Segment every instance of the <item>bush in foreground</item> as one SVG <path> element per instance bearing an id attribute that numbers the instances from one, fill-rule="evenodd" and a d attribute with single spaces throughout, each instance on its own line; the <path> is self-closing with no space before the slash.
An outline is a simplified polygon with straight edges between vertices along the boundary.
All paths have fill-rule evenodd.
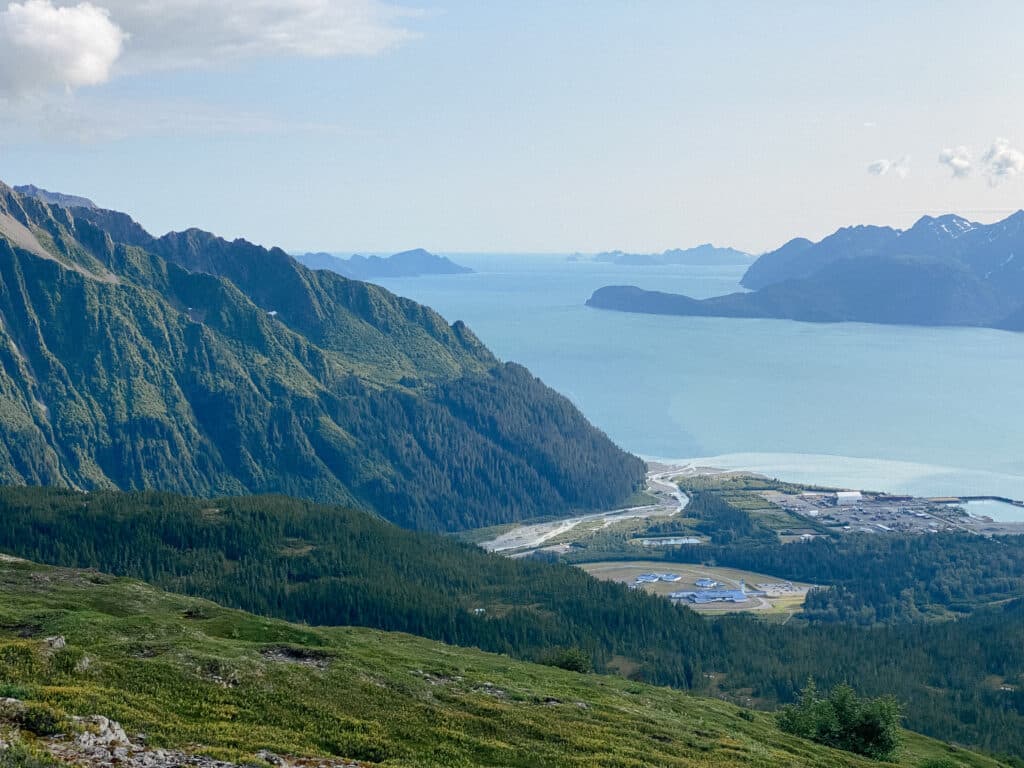
<path id="1" fill-rule="evenodd" d="M 821 744 L 884 761 L 894 756 L 900 744 L 900 728 L 901 708 L 894 698 L 860 699 L 850 685 L 841 684 L 834 687 L 827 697 L 820 697 L 812 678 L 803 690 L 798 704 L 783 707 L 778 716 L 779 727 L 785 732 L 807 738 Z"/>

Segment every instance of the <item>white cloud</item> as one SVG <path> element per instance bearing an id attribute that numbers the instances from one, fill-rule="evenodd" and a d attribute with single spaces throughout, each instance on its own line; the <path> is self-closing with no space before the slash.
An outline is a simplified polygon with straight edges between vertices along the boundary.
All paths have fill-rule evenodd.
<path id="1" fill-rule="evenodd" d="M 947 166 L 952 172 L 954 178 L 964 178 L 972 174 L 976 169 L 985 176 L 993 186 L 1004 180 L 1024 174 L 1024 152 L 1012 146 L 1009 140 L 997 137 L 976 164 L 973 154 L 967 146 L 950 147 L 942 150 L 938 159 L 940 163 Z"/>
<path id="2" fill-rule="evenodd" d="M 997 138 L 982 158 L 985 172 L 991 184 L 996 184 L 1005 179 L 1014 177 L 1024 173 L 1024 152 L 1013 147 L 1007 139 Z"/>
<path id="3" fill-rule="evenodd" d="M 14 0 L 0 14 L 0 98 L 39 96 L 58 86 L 66 89 L 101 84 L 118 72 L 140 72 L 156 69 L 208 67 L 255 57 L 290 56 L 319 58 L 378 55 L 416 36 L 403 23 L 420 13 L 376 0 L 145 0 Z"/>
<path id="4" fill-rule="evenodd" d="M 910 168 L 910 156 L 905 156 L 897 160 L 891 160 L 883 158 L 870 163 L 867 167 L 868 173 L 875 176 L 883 176 L 891 174 L 901 179 L 907 178 Z"/>
<path id="5" fill-rule="evenodd" d="M 58 7 L 49 0 L 26 0 L 22 2 L 11 2 L 0 14 L 0 97 L 18 97 L 57 87 L 70 88 L 100 84 L 108 79 L 114 64 L 120 56 L 126 36 L 123 30 L 112 21 L 107 10 L 86 2 Z"/>
<path id="6" fill-rule="evenodd" d="M 416 36 L 402 23 L 418 13 L 373 0 L 182 0 L 101 0 L 110 13 L 133 37 L 126 50 L 125 67 L 134 71 L 155 68 L 208 66 L 247 58 L 279 55 L 309 57 L 370 56 L 380 54 Z"/>
<path id="7" fill-rule="evenodd" d="M 940 152 L 938 160 L 940 164 L 946 165 L 951 171 L 954 178 L 963 178 L 969 176 L 973 168 L 973 160 L 971 151 L 967 147 L 961 146 L 945 148 Z"/>
<path id="8" fill-rule="evenodd" d="M 880 159 L 868 165 L 867 169 L 869 174 L 877 176 L 885 175 L 889 170 L 891 166 L 891 162 L 886 159 Z"/>

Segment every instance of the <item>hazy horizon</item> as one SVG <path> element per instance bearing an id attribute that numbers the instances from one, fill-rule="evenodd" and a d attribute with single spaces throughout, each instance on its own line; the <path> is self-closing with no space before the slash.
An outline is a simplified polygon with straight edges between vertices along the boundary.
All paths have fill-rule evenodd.
<path id="1" fill-rule="evenodd" d="M 987 223 L 1020 209 L 1024 108 L 1014 97 L 1024 80 L 1014 57 L 1024 6 L 1013 2 L 877 5 L 872 12 L 839 4 L 681 3 L 493 4 L 432 0 L 399 5 L 371 0 L 268 0 L 256 7 L 234 0 L 196 10 L 185 0 L 139 4 L 124 0 L 0 0 L 0 179 L 90 197 L 102 206 L 127 211 L 156 234 L 194 226 L 292 250 L 395 252 L 416 244 L 440 252 L 655 252 L 707 242 L 760 254 L 798 235 L 816 240 L 843 226 L 868 223 L 906 228 L 923 214 L 954 213 Z"/>

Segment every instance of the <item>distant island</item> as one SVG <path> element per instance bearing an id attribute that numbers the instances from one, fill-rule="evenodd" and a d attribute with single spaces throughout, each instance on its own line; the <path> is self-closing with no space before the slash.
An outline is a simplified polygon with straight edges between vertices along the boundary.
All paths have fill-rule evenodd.
<path id="1" fill-rule="evenodd" d="M 816 243 L 800 237 L 756 259 L 740 283 L 751 291 L 698 300 L 687 296 L 646 290 L 631 286 L 609 286 L 596 290 L 586 304 L 595 308 L 655 314 L 786 319 L 815 322 L 857 322 L 935 326 L 975 326 L 1024 331 L 1024 211 L 1019 211 L 1006 219 L 987 226 L 957 216 L 923 217 L 908 231 L 876 226 L 846 227 Z"/>
<path id="2" fill-rule="evenodd" d="M 420 248 L 394 254 L 388 257 L 354 255 L 346 259 L 324 252 L 303 254 L 294 256 L 299 262 L 312 269 L 330 270 L 351 279 L 364 280 L 394 277 L 416 277 L 426 275 L 448 275 L 473 273 L 472 269 L 460 265 L 443 256 L 439 256 Z"/>
<path id="3" fill-rule="evenodd" d="M 672 249 L 657 253 L 630 253 L 617 250 L 598 253 L 591 257 L 578 254 L 569 257 L 570 261 L 589 261 L 634 266 L 684 265 L 692 266 L 749 265 L 756 258 L 752 255 L 729 247 L 718 247 L 708 243 L 686 249 Z"/>

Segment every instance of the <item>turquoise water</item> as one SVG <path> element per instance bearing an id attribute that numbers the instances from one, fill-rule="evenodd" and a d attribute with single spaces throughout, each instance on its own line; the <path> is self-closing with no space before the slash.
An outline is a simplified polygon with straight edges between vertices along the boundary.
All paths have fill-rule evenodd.
<path id="1" fill-rule="evenodd" d="M 1018 521 L 1024 520 L 1024 509 L 995 500 L 981 500 L 967 503 L 966 508 L 970 515 L 981 517 L 988 517 L 997 522 Z"/>
<path id="2" fill-rule="evenodd" d="M 583 305 L 594 289 L 608 284 L 629 284 L 704 297 L 736 290 L 743 268 L 679 267 L 639 267 L 567 262 L 562 257 L 458 255 L 456 260 L 478 270 L 472 275 L 381 280 L 386 288 L 434 307 L 451 321 L 463 319 L 499 357 L 524 363 L 543 380 L 572 399 L 591 420 L 625 448 L 648 458 L 691 459 L 717 466 L 750 468 L 794 480 L 929 495 L 999 495 L 1024 499 L 1024 407 L 1024 335 L 981 329 L 806 324 L 787 321 L 648 316 L 593 310 Z"/>

